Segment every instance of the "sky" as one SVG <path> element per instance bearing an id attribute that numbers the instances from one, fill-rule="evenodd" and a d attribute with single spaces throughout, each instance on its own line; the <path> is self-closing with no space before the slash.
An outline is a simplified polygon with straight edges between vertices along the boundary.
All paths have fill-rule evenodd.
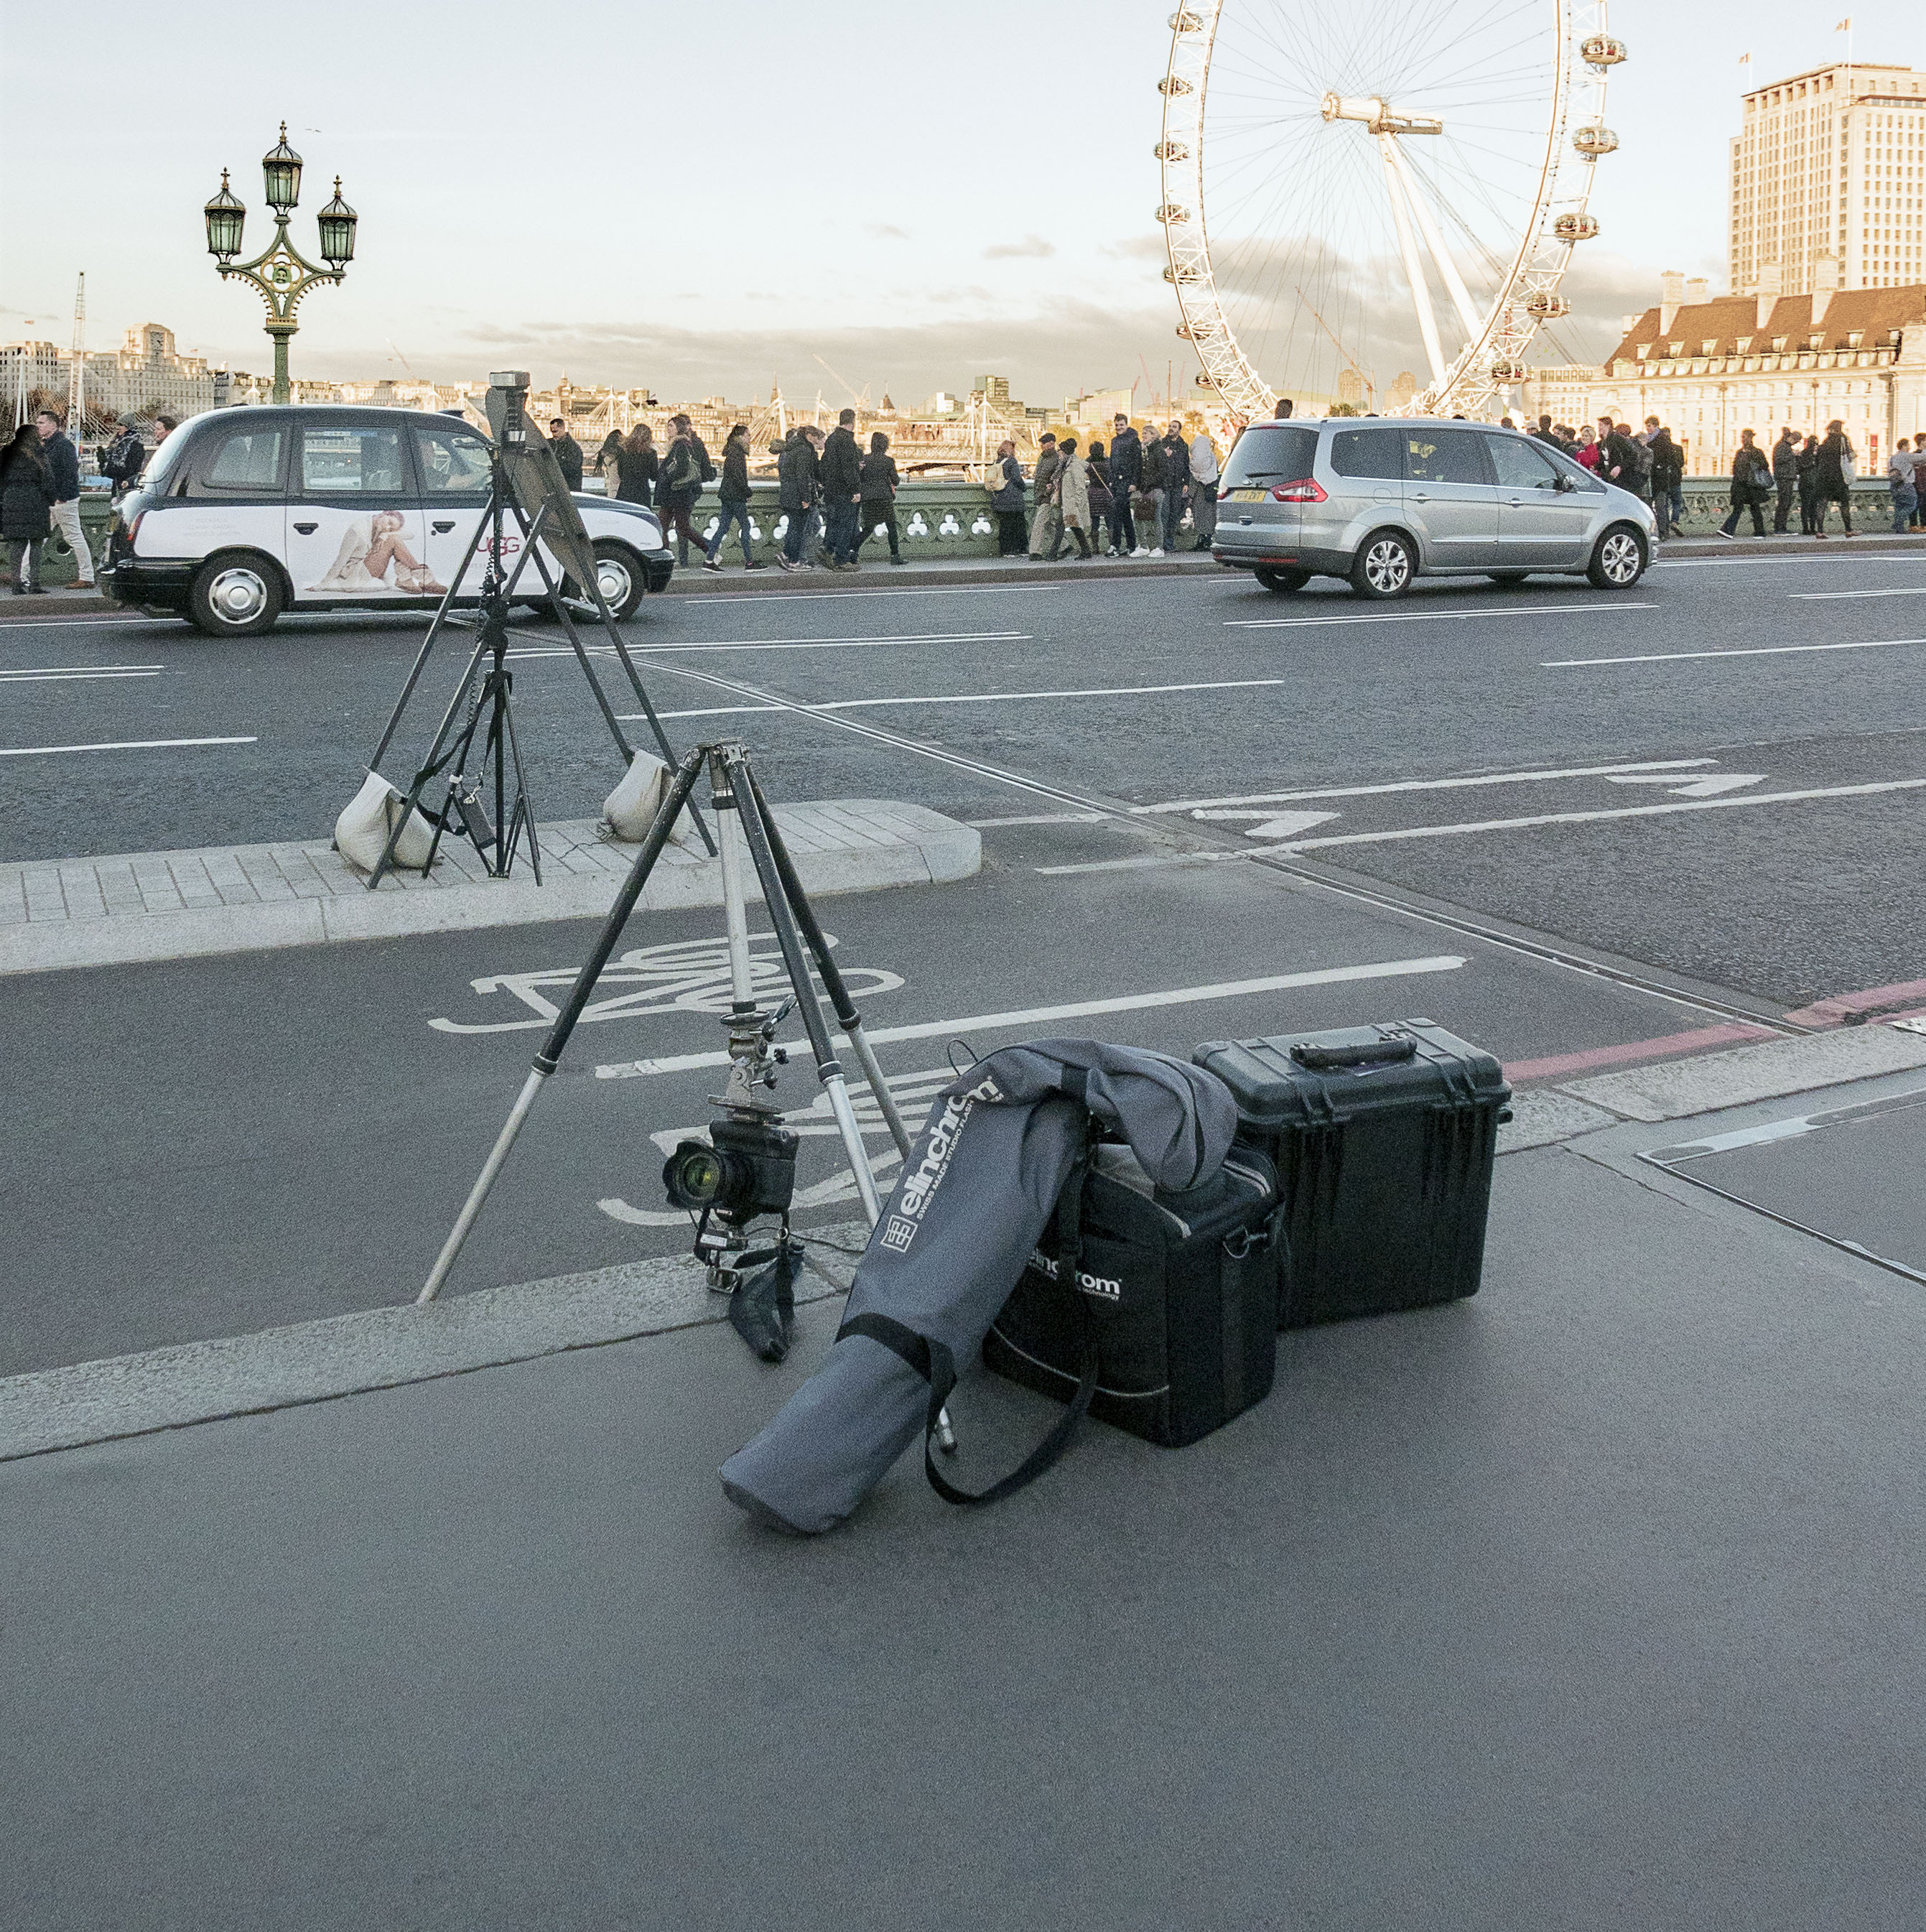
<path id="1" fill-rule="evenodd" d="M 226 166 L 248 210 L 248 253 L 268 241 L 259 164 L 283 116 L 308 166 L 294 239 L 315 256 L 314 217 L 338 173 L 362 222 L 346 283 L 310 295 L 292 352 L 295 374 L 338 380 L 412 375 L 452 382 L 503 365 L 684 397 L 766 394 L 773 376 L 794 400 L 868 392 L 905 405 L 994 371 L 1033 402 L 1138 382 L 1147 395 L 1183 352 L 1156 222 L 1159 116 L 1172 0 L 977 0 L 961 10 L 857 0 L 694 8 L 655 0 L 552 0 L 540 8 L 490 0 L 340 1 L 320 12 L 182 0 L 166 7 L 104 0 L 76 16 L 32 0 L 0 0 L 0 339 L 70 339 L 76 272 L 87 273 L 90 346 L 116 346 L 124 328 L 152 320 L 172 327 L 182 351 L 254 371 L 272 364 L 254 292 L 219 280 L 206 252 L 201 209 Z M 1738 122 L 1740 92 L 1842 55 L 1824 0 L 1755 0 L 1743 8 L 1668 0 L 1612 0 L 1610 22 L 1630 57 L 1613 75 L 1607 116 L 1622 145 L 1600 168 L 1591 207 L 1603 226 L 1566 282 L 1580 314 L 1560 326 L 1562 346 L 1594 359 L 1672 268 L 1724 284 L 1726 141 Z M 1857 59 L 1926 64 L 1926 10 L 1858 0 L 1852 43 Z M 1391 315 L 1379 353 L 1421 369 L 1414 326 Z M 1286 38 L 1300 0 L 1262 0 Z M 1532 359 L 1563 359 L 1542 338 Z"/>

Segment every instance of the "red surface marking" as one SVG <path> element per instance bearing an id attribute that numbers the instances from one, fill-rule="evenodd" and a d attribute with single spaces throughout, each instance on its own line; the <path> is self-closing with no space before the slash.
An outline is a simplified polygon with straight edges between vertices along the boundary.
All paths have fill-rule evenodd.
<path id="1" fill-rule="evenodd" d="M 1926 979 L 1828 997 L 1785 1016 L 1788 1021 L 1796 1024 L 1823 1028 L 1844 1024 L 1851 1016 L 1908 1005 L 1926 996 Z"/>
<path id="2" fill-rule="evenodd" d="M 1504 1070 L 1506 1078 L 1514 1083 L 1683 1054 L 1740 1042 L 1779 1036 L 1767 1028 L 1739 1023 L 1726 1023 L 1666 1036 L 1506 1065 Z"/>

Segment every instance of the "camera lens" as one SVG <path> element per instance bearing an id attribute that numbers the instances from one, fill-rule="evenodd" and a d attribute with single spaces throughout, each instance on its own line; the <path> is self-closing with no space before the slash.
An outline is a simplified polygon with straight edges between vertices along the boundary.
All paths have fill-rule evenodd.
<path id="1" fill-rule="evenodd" d="M 664 1189 L 671 1203 L 679 1208 L 694 1211 L 713 1204 L 724 1190 L 728 1174 L 724 1159 L 708 1144 L 690 1139 L 682 1143 L 665 1163 L 663 1176 Z"/>

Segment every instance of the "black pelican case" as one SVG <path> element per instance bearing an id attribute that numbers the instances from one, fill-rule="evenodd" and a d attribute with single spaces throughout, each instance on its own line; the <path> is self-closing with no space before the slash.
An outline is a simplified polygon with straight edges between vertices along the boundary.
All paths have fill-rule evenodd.
<path id="1" fill-rule="evenodd" d="M 1508 1119 L 1510 1092 L 1496 1058 L 1421 1018 L 1357 1028 L 1201 1045 L 1192 1058 L 1228 1084 L 1243 1118 L 1242 1134 L 1274 1162 L 1286 1208 L 1291 1265 L 1280 1294 L 1279 1326 L 1289 1328 L 1425 1306 L 1474 1294 L 1480 1282 L 1498 1125 Z"/>

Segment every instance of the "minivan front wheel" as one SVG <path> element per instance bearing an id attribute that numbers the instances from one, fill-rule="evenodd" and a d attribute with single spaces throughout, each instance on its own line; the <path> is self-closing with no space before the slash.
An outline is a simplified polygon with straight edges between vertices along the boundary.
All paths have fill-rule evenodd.
<path id="1" fill-rule="evenodd" d="M 1589 582 L 1597 588 L 1626 590 L 1637 584 L 1648 561 L 1646 547 L 1640 534 L 1628 525 L 1617 525 L 1606 530 L 1597 541 L 1587 572 Z"/>
<path id="2" fill-rule="evenodd" d="M 1351 586 L 1358 596 L 1378 600 L 1395 599 L 1406 595 L 1416 573 L 1417 558 L 1408 539 L 1396 532 L 1381 531 L 1369 536 L 1356 554 L 1350 574 Z"/>
<path id="3" fill-rule="evenodd" d="M 267 559 L 254 553 L 230 553 L 211 558 L 196 575 L 189 596 L 189 616 L 202 632 L 214 637 L 254 636 L 268 630 L 286 606 L 279 573 Z"/>
<path id="4" fill-rule="evenodd" d="M 1253 571 L 1257 582 L 1267 590 L 1280 594 L 1293 593 L 1303 589 L 1310 580 L 1311 573 L 1298 568 L 1260 566 Z"/>

